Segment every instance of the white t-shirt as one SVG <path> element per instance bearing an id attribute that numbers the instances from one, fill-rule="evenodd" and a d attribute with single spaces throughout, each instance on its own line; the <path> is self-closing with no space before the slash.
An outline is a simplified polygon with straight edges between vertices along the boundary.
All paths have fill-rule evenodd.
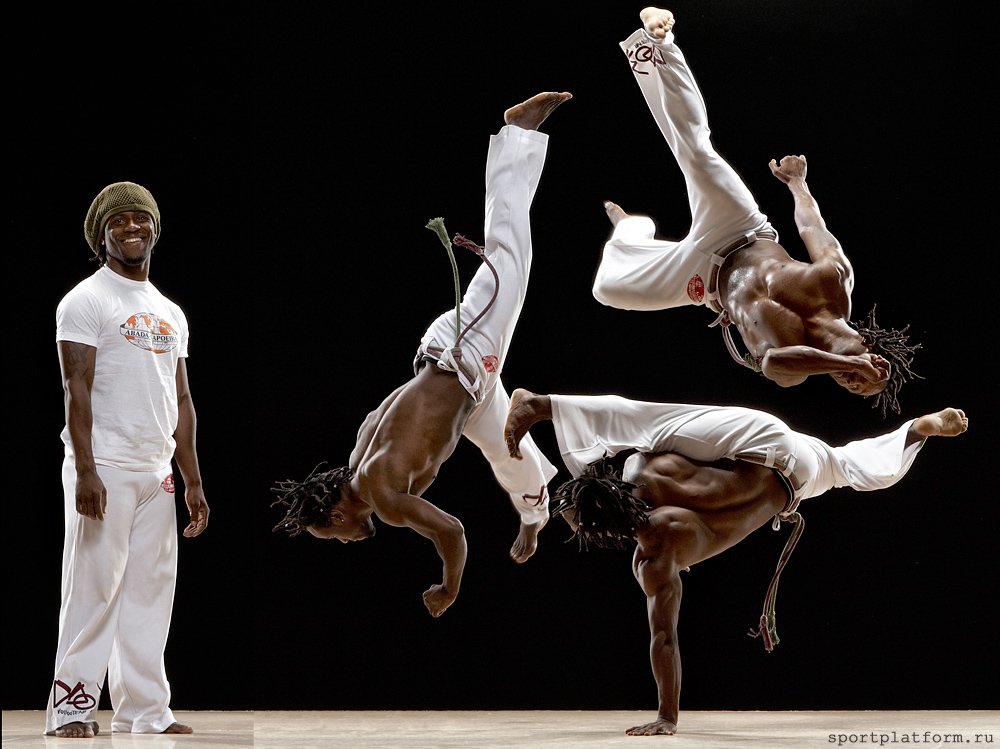
<path id="1" fill-rule="evenodd" d="M 167 466 L 173 457 L 178 413 L 176 374 L 179 359 L 188 355 L 188 327 L 186 318 L 180 307 L 164 296 L 150 282 L 129 280 L 104 266 L 65 295 L 58 305 L 56 315 L 56 341 L 73 341 L 97 348 L 96 363 L 91 397 L 93 417 L 92 441 L 95 463 L 125 470 L 155 471 Z M 74 456 L 67 424 L 61 434 L 68 458 Z"/>

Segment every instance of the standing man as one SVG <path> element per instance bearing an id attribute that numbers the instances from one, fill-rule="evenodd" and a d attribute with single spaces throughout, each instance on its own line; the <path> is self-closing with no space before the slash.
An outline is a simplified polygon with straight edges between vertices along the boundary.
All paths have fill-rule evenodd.
<path id="1" fill-rule="evenodd" d="M 94 199 L 84 221 L 84 235 L 100 267 L 62 298 L 56 312 L 56 337 L 65 394 L 66 425 L 61 434 L 65 447 L 63 470 L 65 522 L 61 607 L 54 677 L 46 713 L 45 734 L 63 738 L 92 738 L 100 731 L 95 716 L 106 679 L 111 692 L 112 732 L 187 734 L 193 729 L 174 720 L 163 659 L 174 598 L 177 563 L 175 485 L 171 464 L 175 460 L 183 480 L 190 521 L 182 535 L 195 538 L 206 529 L 209 514 L 196 453 L 196 415 L 187 379 L 188 323 L 180 307 L 162 295 L 148 280 L 151 256 L 160 234 L 160 212 L 149 190 L 132 182 L 116 182 L 105 187 Z"/>
<path id="2" fill-rule="evenodd" d="M 874 398 L 873 406 L 899 412 L 898 393 L 903 383 L 916 376 L 909 368 L 916 346 L 907 345 L 906 327 L 901 331 L 881 329 L 874 320 L 874 308 L 864 321 L 851 322 L 851 295 L 854 285 L 853 268 L 838 240 L 828 229 L 806 182 L 806 157 L 792 154 L 769 164 L 772 174 L 789 188 L 794 200 L 794 219 L 811 262 L 795 261 L 778 242 L 778 235 L 735 170 L 714 150 L 705 102 L 684 56 L 673 40 L 674 15 L 668 10 L 648 6 L 639 13 L 643 25 L 621 44 L 649 108 L 686 180 L 692 223 L 687 236 L 676 242 L 656 238 L 652 218 L 629 214 L 610 200 L 604 205 L 614 229 L 595 276 L 593 296 L 603 304 L 625 310 L 656 310 L 703 304 L 719 315 L 711 326 L 720 325 L 725 343 L 736 362 L 759 372 L 783 388 L 800 384 L 813 375 L 827 374 L 850 393 Z M 750 353 L 740 353 L 731 335 L 730 326 L 737 330 Z"/>
<path id="3" fill-rule="evenodd" d="M 304 481 L 280 481 L 273 489 L 286 514 L 274 528 L 295 536 L 304 531 L 324 540 L 359 541 L 375 535 L 373 515 L 389 525 L 410 528 L 432 542 L 443 564 L 441 581 L 423 592 L 423 602 L 431 616 L 438 617 L 456 601 L 468 552 L 462 522 L 422 498 L 463 435 L 481 450 L 520 518 L 520 526 L 509 556 L 517 563 L 525 563 L 536 551 L 538 534 L 549 518 L 547 484 L 558 471 L 529 439 L 524 442 L 523 461 L 510 458 L 502 434 L 510 400 L 500 376 L 527 290 L 532 257 L 529 211 L 542 172 L 549 136 L 536 130 L 554 109 L 572 97 L 568 92 L 542 92 L 504 111 L 505 126 L 490 138 L 486 167 L 485 248 L 480 248 L 459 235 L 452 242 L 475 251 L 483 261 L 456 309 L 441 314 L 426 331 L 417 350 L 413 377 L 390 394 L 363 421 L 347 466 L 308 476 Z M 435 228 L 451 252 L 442 222 L 432 220 L 427 228 Z"/>
<path id="4" fill-rule="evenodd" d="M 656 721 L 627 729 L 629 735 L 675 734 L 678 721 L 682 668 L 677 634 L 682 588 L 680 573 L 693 565 L 727 550 L 770 521 L 787 520 L 796 524 L 768 590 L 759 624 L 750 634 L 762 637 L 767 651 L 777 644 L 774 605 L 779 576 L 804 526 L 798 503 L 841 486 L 864 492 L 884 489 L 900 481 L 930 436 L 957 436 L 969 428 L 965 412 L 951 407 L 910 420 L 882 435 L 834 447 L 813 436 L 797 432 L 769 413 L 741 407 L 631 401 L 616 395 L 538 395 L 519 388 L 513 394 L 505 432 L 511 456 L 519 455 L 518 445 L 533 424 L 551 419 L 563 461 L 574 478 L 556 489 L 552 514 L 567 519 L 582 547 L 625 547 L 635 541 L 632 571 L 647 597 L 651 663 L 660 698 Z M 635 450 L 619 472 L 609 459 L 626 450 Z"/>

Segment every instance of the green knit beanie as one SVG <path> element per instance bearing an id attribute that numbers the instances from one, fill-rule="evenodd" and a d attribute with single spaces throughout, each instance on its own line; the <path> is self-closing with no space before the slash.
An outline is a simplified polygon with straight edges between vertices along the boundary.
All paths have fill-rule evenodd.
<path id="1" fill-rule="evenodd" d="M 130 182 L 118 182 L 106 186 L 94 199 L 87 213 L 84 223 L 84 233 L 86 241 L 95 254 L 99 253 L 99 244 L 106 224 L 111 216 L 126 211 L 146 211 L 152 215 L 157 238 L 161 233 L 159 209 L 151 193 L 140 185 Z"/>

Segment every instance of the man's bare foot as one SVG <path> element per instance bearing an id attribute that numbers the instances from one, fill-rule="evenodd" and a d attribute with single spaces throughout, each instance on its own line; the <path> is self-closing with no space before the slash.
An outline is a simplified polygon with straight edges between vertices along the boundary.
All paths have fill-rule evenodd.
<path id="1" fill-rule="evenodd" d="M 174 722 L 160 733 L 163 734 L 193 734 L 194 731 L 192 727 L 182 724 L 178 722 Z"/>
<path id="2" fill-rule="evenodd" d="M 536 130 L 541 123 L 546 119 L 557 106 L 572 98 L 572 94 L 565 92 L 542 92 L 517 105 L 507 109 L 504 113 L 504 120 L 506 124 L 515 126 L 528 130 Z"/>
<path id="3" fill-rule="evenodd" d="M 45 734 L 60 738 L 94 738 L 99 732 L 99 726 L 96 721 L 82 722 L 77 721 L 65 724 L 54 730 Z"/>
<path id="4" fill-rule="evenodd" d="M 668 32 L 672 31 L 675 21 L 674 16 L 671 11 L 654 7 L 646 7 L 640 13 L 640 18 L 643 23 L 644 28 L 649 35 L 658 40 L 663 40 Z"/>
<path id="5" fill-rule="evenodd" d="M 518 564 L 522 564 L 528 560 L 535 552 L 537 548 L 537 538 L 539 533 L 546 525 L 548 517 L 537 523 L 531 524 L 521 523 L 518 535 L 510 551 L 511 558 Z"/>
<path id="6" fill-rule="evenodd" d="M 966 431 L 968 427 L 968 419 L 962 409 L 946 408 L 938 412 L 922 416 L 916 419 L 912 426 L 913 431 L 923 437 L 934 436 L 956 436 Z"/>
<path id="7" fill-rule="evenodd" d="M 621 220 L 629 217 L 629 214 L 624 211 L 619 205 L 609 200 L 605 200 L 603 204 L 607 215 L 613 227 L 616 227 Z"/>
<path id="8" fill-rule="evenodd" d="M 538 395 L 522 388 L 517 388 L 512 394 L 504 429 L 504 435 L 510 457 L 520 460 L 523 457 L 519 448 L 520 442 L 533 424 L 539 421 L 551 418 L 551 402 L 547 396 Z"/>

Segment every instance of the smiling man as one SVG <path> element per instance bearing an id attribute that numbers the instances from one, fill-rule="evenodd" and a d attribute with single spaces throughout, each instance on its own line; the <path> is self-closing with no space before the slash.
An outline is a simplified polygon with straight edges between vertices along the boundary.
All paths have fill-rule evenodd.
<path id="1" fill-rule="evenodd" d="M 94 718 L 107 677 L 113 711 L 112 732 L 190 734 L 192 729 L 174 720 L 163 659 L 173 604 L 177 566 L 177 536 L 174 479 L 171 464 L 174 459 L 183 479 L 190 520 L 182 535 L 195 538 L 206 529 L 209 515 L 196 450 L 196 416 L 187 378 L 188 324 L 182 308 L 159 292 L 148 279 L 152 252 L 160 236 L 160 212 L 151 192 L 132 181 L 108 184 L 92 201 L 84 223 L 84 235 L 100 268 L 63 296 L 56 313 L 58 351 L 65 394 L 63 485 L 65 522 L 61 607 L 55 670 L 46 716 L 46 734 L 62 738 L 93 738 L 100 730 Z"/>

